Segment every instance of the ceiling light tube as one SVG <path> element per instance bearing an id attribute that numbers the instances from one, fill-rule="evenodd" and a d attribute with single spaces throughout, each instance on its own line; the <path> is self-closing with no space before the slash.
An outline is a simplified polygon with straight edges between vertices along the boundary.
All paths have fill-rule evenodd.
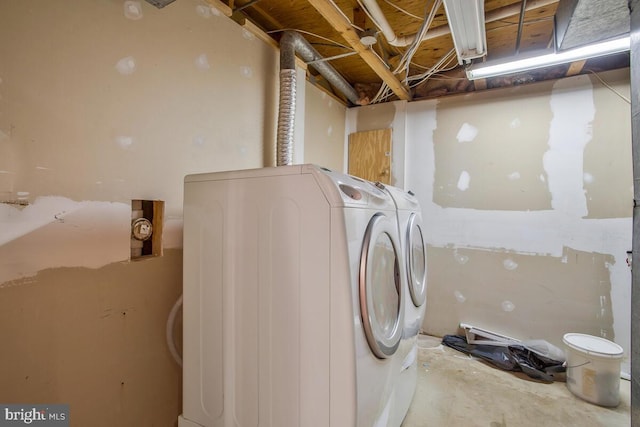
<path id="1" fill-rule="evenodd" d="M 484 10 L 484 0 L 443 0 L 447 17 L 459 63 L 462 64 L 471 60 L 471 59 L 485 56 L 487 52 L 486 47 L 485 17 Z"/>
<path id="2" fill-rule="evenodd" d="M 578 48 L 555 53 L 527 57 L 506 62 L 494 62 L 480 63 L 467 68 L 466 72 L 468 80 L 473 80 L 527 71 L 545 67 L 573 62 L 601 56 L 629 51 L 630 47 L 630 39 L 628 36 L 621 38 L 607 41 Z"/>

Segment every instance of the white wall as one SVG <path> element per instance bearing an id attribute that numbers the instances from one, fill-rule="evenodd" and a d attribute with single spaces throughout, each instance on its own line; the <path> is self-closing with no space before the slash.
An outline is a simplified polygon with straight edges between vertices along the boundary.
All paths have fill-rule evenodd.
<path id="1" fill-rule="evenodd" d="M 626 263 L 626 251 L 631 249 L 632 211 L 630 105 L 616 93 L 604 87 L 594 76 L 584 75 L 550 82 L 407 104 L 406 111 L 406 139 L 392 142 L 406 146 L 405 187 L 418 194 L 423 210 L 428 248 L 428 303 L 424 331 L 438 335 L 455 333 L 461 321 L 523 339 L 545 339 L 561 347 L 564 332 L 581 332 L 613 339 L 630 352 L 630 271 Z M 603 73 L 602 77 L 624 96 L 629 97 L 628 70 Z M 380 108 L 364 107 L 350 113 L 349 130 L 380 116 Z M 396 117 L 372 121 L 382 126 L 402 120 Z M 629 362 L 626 358 L 622 368 L 629 372 Z"/>

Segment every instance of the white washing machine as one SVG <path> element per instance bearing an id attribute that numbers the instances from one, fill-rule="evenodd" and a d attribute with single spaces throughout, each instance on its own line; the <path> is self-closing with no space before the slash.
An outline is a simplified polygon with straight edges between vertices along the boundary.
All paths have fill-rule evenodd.
<path id="1" fill-rule="evenodd" d="M 396 203 L 400 243 L 401 280 L 405 312 L 403 327 L 403 335 L 397 354 L 401 362 L 396 389 L 396 410 L 393 417 L 395 423 L 401 423 L 406 415 L 414 395 L 417 383 L 417 358 L 418 354 L 417 337 L 420 332 L 424 317 L 426 306 L 426 253 L 422 228 L 422 217 L 420 205 L 413 193 L 394 187 L 385 185 L 385 189 Z"/>
<path id="2" fill-rule="evenodd" d="M 393 415 L 397 412 L 396 387 L 402 361 L 397 355 L 405 327 L 405 303 L 401 286 L 401 243 L 398 233 L 395 205 L 389 194 L 371 183 L 309 164 L 186 176 L 184 199 L 183 413 L 179 419 L 179 427 L 229 427 L 233 426 L 292 427 L 398 426 Z"/>

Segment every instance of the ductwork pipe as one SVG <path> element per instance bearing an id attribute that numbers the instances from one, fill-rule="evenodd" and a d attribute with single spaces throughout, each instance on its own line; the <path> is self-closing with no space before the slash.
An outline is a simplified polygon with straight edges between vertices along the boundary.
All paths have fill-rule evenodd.
<path id="1" fill-rule="evenodd" d="M 356 105 L 361 104 L 358 94 L 353 88 L 331 65 L 324 61 L 320 54 L 312 47 L 308 41 L 298 33 L 293 31 L 286 31 L 281 38 L 280 43 L 280 92 L 277 137 L 277 166 L 292 165 L 293 143 L 293 134 L 295 119 L 296 87 L 296 78 L 295 61 L 296 53 L 307 63 L 314 62 L 310 66 L 316 69 L 332 86 L 345 95 L 350 102 Z"/>

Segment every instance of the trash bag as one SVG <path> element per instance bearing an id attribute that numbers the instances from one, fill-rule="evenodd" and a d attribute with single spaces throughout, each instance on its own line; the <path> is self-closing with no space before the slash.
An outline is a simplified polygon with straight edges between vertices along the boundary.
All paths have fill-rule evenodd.
<path id="1" fill-rule="evenodd" d="M 457 335 L 447 335 L 443 337 L 442 343 L 447 346 L 459 351 L 484 360 L 496 367 L 507 371 L 522 372 L 531 378 L 546 382 L 552 382 L 556 380 L 557 374 L 565 372 L 563 353 L 549 344 L 548 346 L 553 351 L 540 351 L 540 348 L 547 348 L 542 346 L 540 340 L 530 347 L 521 342 L 505 344 L 498 343 L 494 345 L 490 344 L 468 344 L 465 336 Z"/>

